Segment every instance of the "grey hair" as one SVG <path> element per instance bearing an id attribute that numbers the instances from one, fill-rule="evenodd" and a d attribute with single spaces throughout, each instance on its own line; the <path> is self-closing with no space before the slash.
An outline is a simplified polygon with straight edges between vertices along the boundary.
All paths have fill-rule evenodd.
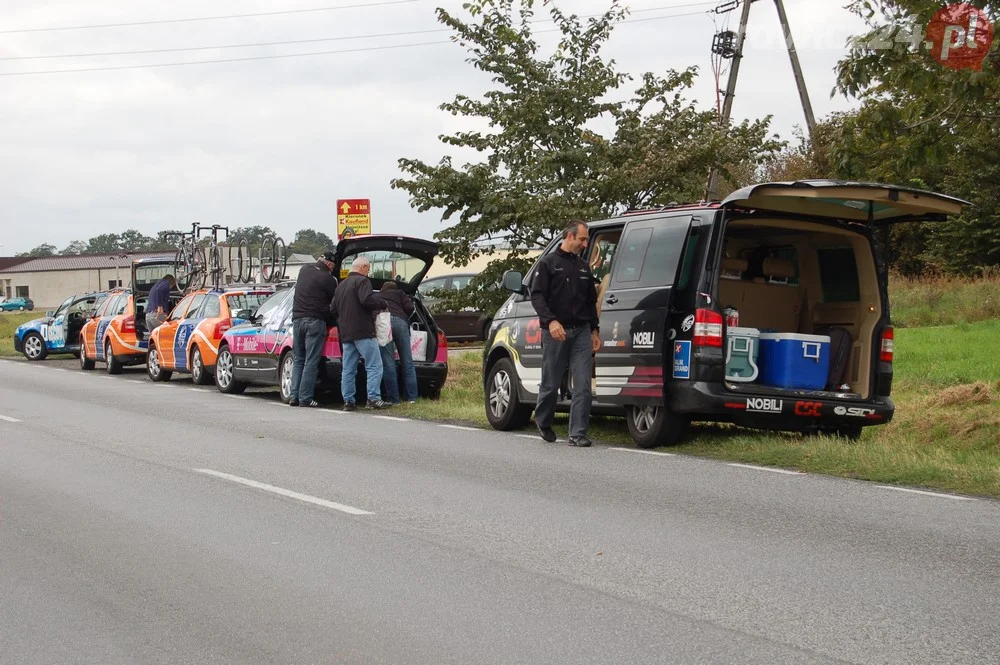
<path id="1" fill-rule="evenodd" d="M 364 267 L 370 265 L 370 261 L 368 257 L 364 256 L 358 256 L 353 260 L 352 265 L 352 270 L 359 270 Z"/>

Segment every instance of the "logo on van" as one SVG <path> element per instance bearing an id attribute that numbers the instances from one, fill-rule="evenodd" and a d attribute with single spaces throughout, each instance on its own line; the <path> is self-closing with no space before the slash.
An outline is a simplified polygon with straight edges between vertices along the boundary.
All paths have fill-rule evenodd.
<path id="1" fill-rule="evenodd" d="M 655 348 L 655 332 L 647 331 L 643 332 L 637 332 L 633 334 L 632 346 L 636 349 L 651 348 Z"/>
<path id="2" fill-rule="evenodd" d="M 847 415 L 847 416 L 867 418 L 875 417 L 875 409 L 855 407 L 849 407 L 837 406 L 834 410 L 835 414 L 842 416 Z"/>
<path id="3" fill-rule="evenodd" d="M 782 413 L 783 401 L 771 398 L 747 398 L 746 403 L 746 411 L 750 412 L 769 413 Z"/>
<path id="4" fill-rule="evenodd" d="M 683 341 L 678 341 L 673 344 L 673 362 L 672 377 L 675 379 L 690 379 L 691 341 L 685 340 Z"/>
<path id="5" fill-rule="evenodd" d="M 811 417 L 819 417 L 821 414 L 822 403 L 809 401 L 797 401 L 794 408 L 794 413 L 796 416 Z"/>
<path id="6" fill-rule="evenodd" d="M 688 315 L 683 321 L 680 329 L 684 332 L 691 330 L 695 322 L 695 318 L 694 315 Z"/>

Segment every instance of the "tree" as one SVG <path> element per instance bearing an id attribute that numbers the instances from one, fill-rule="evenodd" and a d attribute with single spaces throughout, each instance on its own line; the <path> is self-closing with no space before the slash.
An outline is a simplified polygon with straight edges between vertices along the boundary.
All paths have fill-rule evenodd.
<path id="1" fill-rule="evenodd" d="M 25 252 L 16 254 L 17 257 L 30 257 L 34 258 L 39 257 L 45 257 L 54 256 L 56 248 L 55 246 L 47 243 L 45 243 Z"/>
<path id="2" fill-rule="evenodd" d="M 233 230 L 229 237 L 228 243 L 234 245 L 238 244 L 242 240 L 246 240 L 252 252 L 256 253 L 266 237 L 275 235 L 273 230 L 269 227 L 256 225 L 248 227 L 239 227 Z"/>
<path id="3" fill-rule="evenodd" d="M 463 131 L 440 138 L 446 146 L 475 150 L 483 159 L 457 167 L 449 155 L 432 165 L 416 159 L 399 159 L 403 177 L 392 180 L 392 187 L 407 191 L 416 210 L 442 209 L 442 221 L 457 220 L 436 235 L 443 260 L 460 267 L 476 257 L 493 251 L 481 241 L 505 237 L 513 249 L 504 260 L 494 260 L 473 282 L 461 296 L 469 304 L 492 310 L 505 298 L 495 286 L 505 268 L 527 269 L 527 251 L 547 244 L 570 219 L 592 220 L 607 217 L 628 209 L 701 199 L 710 167 L 719 164 L 726 176 L 731 165 L 763 162 L 782 145 L 768 134 L 769 119 L 722 128 L 715 111 L 700 111 L 682 97 L 694 81 L 696 70 L 670 71 L 664 77 L 642 74 L 638 88 L 629 98 L 619 91 L 630 79 L 601 56 L 601 48 L 626 12 L 615 1 L 603 15 L 583 21 L 549 3 L 549 12 L 562 36 L 553 53 L 545 56 L 532 34 L 534 0 L 473 0 L 465 4 L 467 21 L 438 8 L 438 20 L 454 30 L 453 40 L 467 48 L 471 65 L 491 75 L 496 88 L 477 100 L 461 93 L 440 108 L 489 126 L 490 131 Z M 610 123 L 614 129 L 606 135 L 594 129 L 598 122 Z"/>
<path id="4" fill-rule="evenodd" d="M 103 234 L 93 237 L 88 240 L 87 246 L 85 251 L 89 254 L 102 253 L 110 253 L 119 251 L 120 235 L 112 233 L 110 234 Z"/>
<path id="5" fill-rule="evenodd" d="M 65 248 L 59 253 L 62 255 L 78 255 L 84 253 L 87 249 L 87 243 L 80 240 L 74 240 Z"/>
<path id="6" fill-rule="evenodd" d="M 134 229 L 130 229 L 123 232 L 118 238 L 119 248 L 127 252 L 143 251 L 149 249 L 155 242 L 154 238 L 149 237 Z"/>
<path id="7" fill-rule="evenodd" d="M 314 256 L 319 256 L 325 251 L 333 247 L 335 243 L 331 238 L 324 233 L 310 229 L 304 229 L 297 232 L 289 250 L 296 253 L 308 254 Z"/>

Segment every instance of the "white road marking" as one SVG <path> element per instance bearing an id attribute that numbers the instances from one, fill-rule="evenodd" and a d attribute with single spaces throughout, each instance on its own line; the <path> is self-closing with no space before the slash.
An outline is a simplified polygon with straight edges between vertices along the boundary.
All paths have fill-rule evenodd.
<path id="1" fill-rule="evenodd" d="M 386 420 L 403 422 L 407 422 L 411 419 L 399 417 L 375 415 L 373 418 L 381 419 Z"/>
<path id="2" fill-rule="evenodd" d="M 53 370 L 52 371 L 62 372 L 66 372 L 70 370 L 68 370 L 64 368 L 49 368 Z"/>
<path id="3" fill-rule="evenodd" d="M 251 398 L 247 396 L 237 395 L 224 395 L 225 397 L 234 399 L 247 400 L 251 399 Z"/>
<path id="4" fill-rule="evenodd" d="M 197 392 L 209 392 L 209 389 L 205 388 L 189 388 L 186 390 Z"/>
<path id="5" fill-rule="evenodd" d="M 22 422 L 19 420 L 8 416 L 2 415 L 0 415 L 0 420 L 1 420 L 8 422 L 13 423 Z"/>
<path id="6" fill-rule="evenodd" d="M 98 378 L 105 380 L 115 380 L 115 377 L 109 376 L 99 376 Z"/>
<path id="7" fill-rule="evenodd" d="M 438 427 L 467 431 L 481 431 L 477 428 L 469 427 L 453 425 L 443 424 Z"/>
<path id="8" fill-rule="evenodd" d="M 368 511 L 289 490 L 209 469 L 192 469 L 196 472 L 216 477 L 236 483 L 316 505 L 333 509 L 353 515 L 368 515 L 373 514 Z"/>
<path id="9" fill-rule="evenodd" d="M 788 475 L 804 475 L 803 472 L 793 471 L 783 469 L 767 467 L 736 463 L 730 463 L 729 466 L 764 471 Z"/>
<path id="10" fill-rule="evenodd" d="M 975 501 L 975 498 L 948 494 L 925 491 L 900 487 L 890 486 L 876 486 L 880 488 L 922 495 L 956 500 L 965 501 Z"/>
<path id="11" fill-rule="evenodd" d="M 609 449 L 611 450 L 634 453 L 657 456 L 677 456 L 673 453 L 669 453 L 646 450 L 638 449 L 634 449 L 617 447 L 613 447 Z"/>
<path id="12" fill-rule="evenodd" d="M 522 438 L 536 440 L 541 440 L 540 436 L 536 435 L 521 434 L 517 434 L 513 436 L 515 436 L 519 438 Z"/>

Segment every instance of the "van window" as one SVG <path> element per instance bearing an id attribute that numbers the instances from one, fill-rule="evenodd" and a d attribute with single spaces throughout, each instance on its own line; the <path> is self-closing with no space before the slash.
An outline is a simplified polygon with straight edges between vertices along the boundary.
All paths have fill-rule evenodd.
<path id="1" fill-rule="evenodd" d="M 652 233 L 653 228 L 648 226 L 644 228 L 633 228 L 626 232 L 625 237 L 615 263 L 616 267 L 613 280 L 618 284 L 637 286 L 641 276 L 643 263 Z"/>
<path id="2" fill-rule="evenodd" d="M 677 291 L 685 291 L 690 287 L 692 278 L 696 278 L 694 268 L 697 263 L 697 258 L 700 254 L 703 245 L 708 236 L 708 230 L 712 227 L 706 226 L 692 226 L 682 253 L 682 264 L 679 273 L 677 284 Z"/>
<path id="3" fill-rule="evenodd" d="M 640 226 L 632 224 L 627 227 L 623 240 L 616 252 L 614 262 L 612 284 L 620 288 L 639 288 L 673 286 L 678 270 L 678 265 L 692 217 L 684 217 L 645 222 Z"/>
<path id="4" fill-rule="evenodd" d="M 601 233 L 592 239 L 589 250 L 590 254 L 589 264 L 596 279 L 600 281 L 609 274 L 615 253 L 621 238 L 621 230 L 610 233 Z"/>
<path id="5" fill-rule="evenodd" d="M 822 248 L 817 251 L 823 297 L 823 302 L 827 303 L 842 302 L 860 302 L 860 289 L 857 266 L 853 248 L 847 246 L 839 248 Z"/>

